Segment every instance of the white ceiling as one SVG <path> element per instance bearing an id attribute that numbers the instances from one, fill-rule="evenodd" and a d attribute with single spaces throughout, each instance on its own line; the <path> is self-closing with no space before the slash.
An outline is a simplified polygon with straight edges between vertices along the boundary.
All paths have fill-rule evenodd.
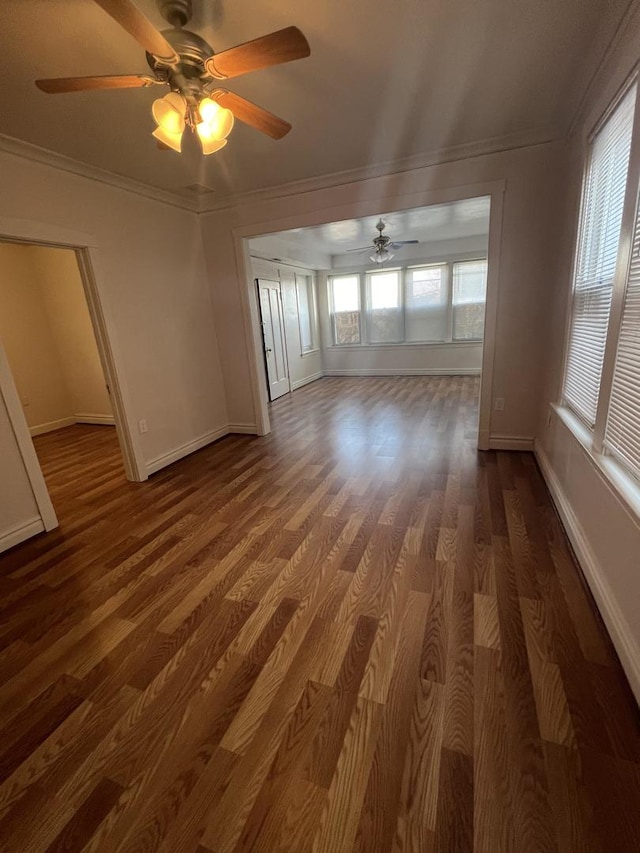
<path id="1" fill-rule="evenodd" d="M 482 197 L 402 211 L 381 214 L 386 226 L 384 233 L 396 240 L 419 240 L 421 245 L 441 241 L 488 235 L 490 206 L 490 198 Z M 292 259 L 303 259 L 313 252 L 320 252 L 330 256 L 342 255 L 350 250 L 368 246 L 378 233 L 375 226 L 380 216 L 370 216 L 357 219 L 344 220 L 313 227 L 299 228 L 251 239 L 250 248 L 253 255 L 269 258 L 278 253 Z"/>
<path id="2" fill-rule="evenodd" d="M 204 159 L 192 138 L 182 155 L 156 149 L 149 106 L 161 89 L 44 95 L 32 83 L 38 77 L 148 72 L 143 50 L 91 0 L 2 0 L 0 12 L 0 132 L 161 189 L 178 190 L 197 182 L 226 195 L 435 151 L 444 147 L 537 132 L 547 137 L 563 135 L 593 72 L 619 24 L 629 0 L 399 0 L 384 4 L 379 0 L 324 0 L 312 3 L 283 0 L 194 0 L 195 14 L 191 24 L 218 51 L 291 24 L 299 26 L 311 42 L 310 58 L 229 81 L 229 88 L 293 122 L 293 131 L 278 143 L 237 122 L 226 149 Z M 152 0 L 138 0 L 139 7 L 161 28 L 165 26 Z"/>

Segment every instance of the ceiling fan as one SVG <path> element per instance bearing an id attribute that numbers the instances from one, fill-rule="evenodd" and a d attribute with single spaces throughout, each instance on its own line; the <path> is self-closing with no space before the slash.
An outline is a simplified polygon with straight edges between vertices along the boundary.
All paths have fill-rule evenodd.
<path id="1" fill-rule="evenodd" d="M 235 118 L 275 139 L 280 139 L 292 129 L 290 124 L 259 106 L 219 86 L 219 82 L 254 71 L 305 57 L 311 53 L 308 42 L 299 29 L 291 26 L 216 54 L 202 37 L 184 28 L 192 14 L 192 0 L 157 0 L 159 10 L 171 27 L 161 32 L 141 13 L 131 0 L 94 0 L 98 5 L 113 18 L 144 48 L 152 74 L 57 78 L 37 80 L 35 85 L 48 94 L 168 85 L 171 91 L 153 103 L 152 112 L 157 127 L 153 134 L 161 146 L 181 152 L 183 132 L 187 126 L 198 136 L 204 154 L 210 154 L 225 146 Z"/>
<path id="2" fill-rule="evenodd" d="M 381 264 L 388 260 L 392 259 L 394 255 L 392 250 L 396 250 L 410 244 L 417 244 L 419 241 L 415 239 L 411 240 L 398 241 L 394 241 L 387 235 L 383 234 L 386 224 L 381 217 L 375 227 L 380 233 L 372 239 L 373 248 L 373 252 L 370 256 L 370 260 Z M 371 250 L 371 246 L 347 250 L 350 252 L 363 253 Z"/>

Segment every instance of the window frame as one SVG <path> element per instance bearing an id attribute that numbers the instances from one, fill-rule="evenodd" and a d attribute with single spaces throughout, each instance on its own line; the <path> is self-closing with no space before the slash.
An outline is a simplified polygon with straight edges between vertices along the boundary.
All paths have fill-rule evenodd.
<path id="1" fill-rule="evenodd" d="M 484 328 L 482 338 L 454 340 L 453 335 L 453 274 L 455 265 L 476 262 L 485 262 L 487 282 L 489 274 L 487 254 L 470 253 L 469 257 L 453 257 L 437 260 L 430 259 L 423 262 L 414 262 L 382 268 L 369 266 L 344 271 L 334 270 L 327 275 L 327 292 L 332 346 L 364 348 L 423 346 L 447 346 L 462 347 L 484 344 Z M 441 340 L 407 340 L 407 307 L 408 277 L 412 270 L 429 268 L 438 267 L 444 268 L 444 284 L 447 299 L 446 310 L 446 337 Z M 399 272 L 400 307 L 403 339 L 391 342 L 370 342 L 368 313 L 369 291 L 369 276 L 373 274 L 394 271 Z M 356 343 L 338 343 L 336 337 L 333 286 L 334 279 L 358 277 L 360 342 Z M 485 323 L 486 321 L 486 289 L 485 291 Z"/>
<path id="2" fill-rule="evenodd" d="M 606 446 L 604 441 L 609 410 L 616 358 L 624 308 L 628 277 L 632 258 L 633 241 L 636 219 L 640 205 L 640 74 L 635 70 L 611 101 L 585 140 L 583 155 L 582 186 L 573 243 L 574 249 L 565 327 L 564 348 L 559 401 L 553 408 L 618 494 L 636 515 L 640 515 L 640 480 L 619 455 Z M 636 87 L 630 151 L 617 256 L 612 288 L 611 304 L 606 335 L 595 422 L 592 428 L 565 398 L 565 384 L 569 354 L 580 237 L 585 214 L 584 205 L 587 175 L 590 165 L 593 140 L 620 103 L 634 85 Z"/>
<path id="3" fill-rule="evenodd" d="M 327 287 L 329 303 L 329 314 L 331 322 L 332 342 L 333 346 L 338 347 L 351 347 L 363 345 L 363 310 L 362 277 L 360 273 L 346 272 L 333 275 L 329 275 L 327 281 L 328 287 Z M 334 304 L 335 304 L 334 293 L 334 280 L 341 278 L 358 278 L 358 284 L 357 290 L 358 296 L 358 318 L 359 342 L 353 342 L 341 343 L 337 341 Z"/>

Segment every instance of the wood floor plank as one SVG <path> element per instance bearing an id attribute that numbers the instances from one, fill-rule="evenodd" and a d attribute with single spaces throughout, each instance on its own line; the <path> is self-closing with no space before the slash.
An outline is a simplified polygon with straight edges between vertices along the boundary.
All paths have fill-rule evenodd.
<path id="1" fill-rule="evenodd" d="M 640 722 L 637 708 L 531 453 L 477 452 L 478 377 L 401 377 L 325 378 L 271 404 L 272 434 L 227 436 L 137 484 L 126 482 L 113 428 L 78 425 L 34 438 L 61 527 L 0 555 L 0 850 L 15 853 L 65 850 L 182 853 L 455 853 L 636 853 L 640 848 Z"/>

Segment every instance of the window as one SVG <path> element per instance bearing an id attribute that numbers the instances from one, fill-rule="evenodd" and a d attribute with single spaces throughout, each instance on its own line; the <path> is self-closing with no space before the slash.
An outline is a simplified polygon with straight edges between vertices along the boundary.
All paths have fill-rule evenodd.
<path id="1" fill-rule="evenodd" d="M 360 343 L 361 338 L 360 327 L 360 282 L 358 274 L 347 276 L 336 276 L 331 279 L 332 311 L 334 334 L 334 340 L 337 345 Z"/>
<path id="2" fill-rule="evenodd" d="M 402 304 L 400 288 L 400 270 L 374 272 L 367 274 L 367 340 L 372 343 L 378 343 L 401 342 L 404 337 Z"/>
<path id="3" fill-rule="evenodd" d="M 301 351 L 302 355 L 317 348 L 316 336 L 315 332 L 316 328 L 315 299 L 314 294 L 313 279 L 311 275 L 305 275 L 296 273 L 295 277 L 298 308 L 298 313 Z"/>
<path id="4" fill-rule="evenodd" d="M 591 140 L 583 187 L 579 232 L 576 253 L 570 329 L 568 337 L 563 396 L 563 402 L 591 429 L 591 448 L 596 457 L 606 453 L 620 464 L 602 466 L 625 494 L 638 495 L 638 483 L 629 489 L 630 479 L 625 473 L 640 479 L 640 212 L 638 205 L 640 174 L 640 139 L 633 129 L 637 108 L 637 87 L 635 83 L 621 97 Z"/>
<path id="5" fill-rule="evenodd" d="M 630 152 L 636 90 L 635 85 L 622 99 L 593 138 L 584 182 L 579 234 L 575 265 L 572 314 L 565 373 L 564 400 L 591 428 L 595 426 L 609 321 L 622 220 Z"/>
<path id="6" fill-rule="evenodd" d="M 412 342 L 446 341 L 448 330 L 448 305 L 447 268 L 445 264 L 408 269 L 406 275 L 406 340 Z"/>
<path id="7" fill-rule="evenodd" d="M 378 269 L 347 275 L 329 276 L 330 305 L 335 345 L 366 345 L 437 343 L 468 343 L 481 342 L 483 338 L 487 272 L 487 260 L 448 261 L 396 269 Z M 361 313 L 365 323 L 360 322 Z"/>
<path id="8" fill-rule="evenodd" d="M 640 210 L 636 218 L 632 257 L 630 265 L 618 342 L 605 436 L 604 447 L 617 456 L 636 477 L 640 479 Z"/>
<path id="9" fill-rule="evenodd" d="M 454 263 L 453 268 L 453 341 L 474 340 L 483 340 L 485 306 L 487 267 L 486 261 L 472 261 L 468 262 Z"/>

